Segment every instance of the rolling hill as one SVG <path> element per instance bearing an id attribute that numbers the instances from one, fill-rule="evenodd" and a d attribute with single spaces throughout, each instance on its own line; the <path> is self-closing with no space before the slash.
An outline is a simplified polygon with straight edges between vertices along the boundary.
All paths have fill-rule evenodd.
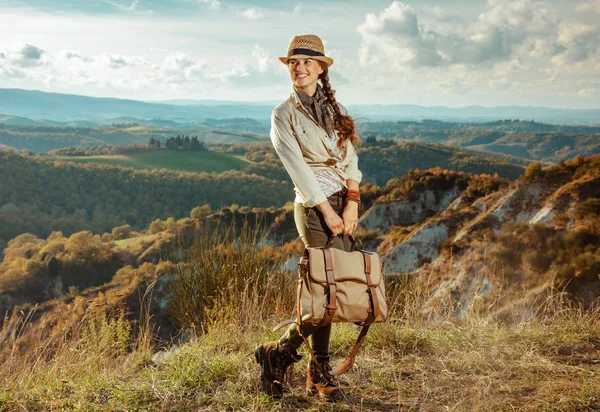
<path id="1" fill-rule="evenodd" d="M 490 153 L 513 156 L 532 161 L 555 163 L 573 158 L 578 155 L 586 157 L 600 153 L 600 127 L 586 126 L 546 125 L 532 122 L 506 121 L 482 124 L 449 123 L 433 121 L 425 122 L 391 122 L 363 123 L 358 127 L 363 136 L 369 136 L 381 139 L 392 139 L 396 141 L 414 141 L 418 142 L 442 144 Z"/>
<path id="2" fill-rule="evenodd" d="M 152 137 L 162 140 L 182 134 L 190 136 L 197 136 L 199 140 L 209 143 L 238 143 L 266 141 L 269 137 L 248 133 L 243 133 L 206 129 L 174 129 L 131 123 L 124 123 L 115 125 L 96 127 L 38 126 L 10 126 L 0 123 L 0 143 L 20 150 L 25 149 L 40 153 L 67 147 L 89 147 L 103 145 L 147 144 Z"/>
<path id="3" fill-rule="evenodd" d="M 278 181 L 236 170 L 229 170 L 222 173 L 195 173 L 163 169 L 137 170 L 114 165 L 91 163 L 74 163 L 70 161 L 46 159 L 42 156 L 32 156 L 8 150 L 0 152 L 0 175 L 2 179 L 2 189 L 0 201 L 0 248 L 4 247 L 9 239 L 26 232 L 47 236 L 55 229 L 69 234 L 79 230 L 89 229 L 97 233 L 102 233 L 122 224 L 129 224 L 135 228 L 145 227 L 157 218 L 166 219 L 170 217 L 177 219 L 188 217 L 192 208 L 208 204 L 215 210 L 227 205 L 236 204 L 257 207 L 281 206 L 293 196 L 292 186 L 289 182 Z M 230 156 L 223 158 L 230 162 L 239 160 Z"/>
<path id="4" fill-rule="evenodd" d="M 47 156 L 51 160 L 60 160 L 78 163 L 95 163 L 131 167 L 135 169 L 166 169 L 179 171 L 199 173 L 204 172 L 212 173 L 213 172 L 220 173 L 229 170 L 241 170 L 250 163 L 243 158 L 220 152 L 206 151 L 193 152 L 187 151 L 165 151 L 151 151 L 138 153 L 111 155 L 85 156 Z"/>

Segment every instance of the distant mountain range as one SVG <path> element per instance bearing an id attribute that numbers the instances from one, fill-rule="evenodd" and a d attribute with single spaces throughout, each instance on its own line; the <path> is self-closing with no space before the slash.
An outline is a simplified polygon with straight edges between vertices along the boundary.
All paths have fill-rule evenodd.
<path id="1" fill-rule="evenodd" d="M 44 119 L 34 120 L 30 118 L 9 115 L 0 113 L 0 124 L 11 126 L 49 126 L 79 128 L 96 128 L 104 126 L 123 125 L 135 125 L 167 130 L 193 130 L 200 129 L 223 130 L 261 134 L 265 136 L 268 135 L 270 126 L 267 121 L 259 121 L 249 118 L 235 118 L 219 119 L 207 118 L 200 121 L 179 121 L 153 118 L 151 119 L 143 119 L 127 116 L 123 116 L 111 118 L 91 120 L 82 120 L 60 121 Z"/>
<path id="2" fill-rule="evenodd" d="M 147 102 L 134 100 L 110 98 L 102 98 L 19 89 L 0 89 L 0 119 L 2 123 L 26 125 L 36 125 L 32 121 L 47 125 L 52 122 L 57 122 L 61 125 L 91 126 L 102 124 L 108 120 L 125 117 L 149 121 L 174 122 L 188 127 L 212 119 L 250 118 L 262 123 L 268 123 L 275 101 L 239 102 L 215 100 L 171 100 L 160 102 Z M 600 109 L 587 109 L 583 110 L 536 107 L 504 106 L 494 107 L 470 106 L 459 108 L 451 108 L 442 106 L 430 107 L 411 105 L 347 105 L 350 115 L 372 121 L 389 121 L 435 119 L 450 121 L 466 121 L 479 122 L 503 119 L 519 119 L 558 124 L 600 124 Z"/>

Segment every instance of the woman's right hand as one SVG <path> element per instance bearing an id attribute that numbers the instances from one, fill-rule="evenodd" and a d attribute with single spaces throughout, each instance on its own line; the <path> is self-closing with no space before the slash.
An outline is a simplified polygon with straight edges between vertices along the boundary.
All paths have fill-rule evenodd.
<path id="1" fill-rule="evenodd" d="M 316 206 L 321 212 L 323 216 L 325 222 L 328 227 L 331 230 L 333 238 L 334 237 L 344 232 L 344 222 L 342 218 L 337 214 L 328 201 L 324 202 Z"/>
<path id="2" fill-rule="evenodd" d="M 325 222 L 331 231 L 333 238 L 340 234 L 344 232 L 344 221 L 336 212 L 332 210 L 331 213 L 323 214 Z"/>

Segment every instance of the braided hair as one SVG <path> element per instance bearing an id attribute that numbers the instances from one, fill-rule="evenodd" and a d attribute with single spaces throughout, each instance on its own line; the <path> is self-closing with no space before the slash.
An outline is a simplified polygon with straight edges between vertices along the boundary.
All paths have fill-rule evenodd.
<path id="1" fill-rule="evenodd" d="M 341 147 L 346 140 L 350 140 L 350 142 L 356 144 L 360 143 L 360 138 L 356 135 L 355 128 L 355 124 L 353 118 L 350 116 L 342 114 L 340 108 L 337 103 L 334 93 L 329 82 L 328 67 L 322 63 L 323 71 L 319 76 L 322 86 L 323 91 L 334 111 L 334 127 L 340 138 L 338 142 L 338 147 Z"/>

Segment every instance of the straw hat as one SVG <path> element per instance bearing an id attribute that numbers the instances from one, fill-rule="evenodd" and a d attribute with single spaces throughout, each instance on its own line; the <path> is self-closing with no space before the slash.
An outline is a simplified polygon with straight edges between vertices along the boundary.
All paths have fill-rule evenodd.
<path id="1" fill-rule="evenodd" d="M 279 57 L 279 60 L 283 63 L 287 65 L 289 59 L 302 58 L 308 58 L 320 61 L 326 63 L 329 68 L 333 63 L 333 59 L 326 56 L 325 57 L 323 44 L 319 36 L 307 34 L 294 37 L 289 45 L 287 57 Z"/>

